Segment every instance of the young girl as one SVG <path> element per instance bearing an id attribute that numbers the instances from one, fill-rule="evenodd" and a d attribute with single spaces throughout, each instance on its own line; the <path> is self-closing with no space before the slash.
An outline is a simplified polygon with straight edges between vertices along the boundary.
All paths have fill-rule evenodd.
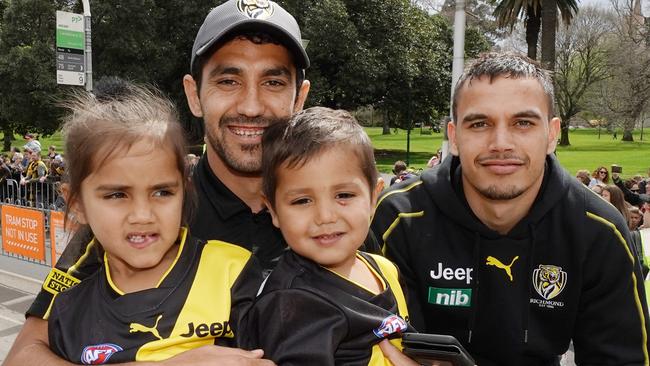
<path id="1" fill-rule="evenodd" d="M 86 255 L 93 255 L 101 247 L 102 270 L 56 296 L 49 315 L 49 343 L 54 352 L 71 362 L 90 364 L 164 360 L 189 349 L 212 344 L 231 345 L 240 309 L 252 300 L 259 284 L 260 272 L 250 260 L 251 253 L 241 247 L 221 242 L 202 242 L 191 238 L 183 225 L 188 222 L 189 205 L 183 133 L 172 104 L 153 91 L 127 84 L 119 96 L 97 98 L 90 94 L 79 95 L 68 106 L 73 111 L 65 122 L 64 131 L 68 178 L 64 190 L 68 214 L 92 231 L 94 238 L 86 248 Z M 65 285 L 76 281 L 68 272 L 50 274 Z M 248 276 L 246 281 L 236 281 L 239 276 Z"/>
<path id="2" fill-rule="evenodd" d="M 279 365 L 384 365 L 390 364 L 379 349 L 379 343 L 388 338 L 397 347 L 401 347 L 401 333 L 414 330 L 408 323 L 408 314 L 396 267 L 383 257 L 358 251 L 368 234 L 370 221 L 380 188 L 370 140 L 352 116 L 346 112 L 316 107 L 297 114 L 286 124 L 275 124 L 268 128 L 263 137 L 263 192 L 275 226 L 279 227 L 290 248 L 267 279 L 253 306 L 245 317 L 240 334 L 244 346 L 264 349 L 265 355 Z"/>

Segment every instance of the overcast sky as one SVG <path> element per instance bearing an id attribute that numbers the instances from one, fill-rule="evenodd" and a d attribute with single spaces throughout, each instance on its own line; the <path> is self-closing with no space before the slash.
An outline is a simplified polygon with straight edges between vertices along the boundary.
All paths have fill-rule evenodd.
<path id="1" fill-rule="evenodd" d="M 581 7 L 587 5 L 595 5 L 600 7 L 612 9 L 613 7 L 611 0 L 578 0 Z M 416 2 L 423 4 L 425 8 L 440 8 L 444 2 L 444 0 L 416 0 Z M 650 17 L 650 0 L 642 0 L 642 11 L 645 17 Z M 626 0 L 618 0 L 621 1 L 628 1 Z"/>

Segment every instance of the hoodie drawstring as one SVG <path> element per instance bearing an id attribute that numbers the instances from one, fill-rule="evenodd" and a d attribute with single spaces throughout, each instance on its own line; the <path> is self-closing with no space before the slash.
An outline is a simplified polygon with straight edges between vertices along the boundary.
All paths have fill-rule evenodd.
<path id="1" fill-rule="evenodd" d="M 478 310 L 478 305 L 479 293 L 481 260 L 480 259 L 480 234 L 477 232 L 475 232 L 475 238 L 473 251 L 474 267 L 474 274 L 472 284 L 472 304 L 470 308 L 470 315 L 468 327 L 468 344 L 471 344 L 473 329 L 475 325 L 475 321 Z"/>
<path id="2" fill-rule="evenodd" d="M 533 259 L 535 252 L 535 229 L 533 224 L 529 224 L 528 228 L 530 233 L 529 237 L 530 239 L 529 253 L 527 256 L 527 270 L 525 280 L 525 284 L 527 291 L 524 292 L 525 296 L 524 303 L 524 316 L 523 321 L 524 339 L 524 344 L 527 344 L 528 340 L 528 329 L 530 313 L 530 299 L 532 296 L 532 283 L 533 263 L 534 263 Z"/>

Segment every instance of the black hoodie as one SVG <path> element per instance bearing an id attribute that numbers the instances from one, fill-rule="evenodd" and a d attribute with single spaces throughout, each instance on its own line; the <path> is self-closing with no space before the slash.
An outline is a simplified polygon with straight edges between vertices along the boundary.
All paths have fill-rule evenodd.
<path id="1" fill-rule="evenodd" d="M 628 245 L 629 235 L 626 223 L 618 211 L 565 172 L 553 156 L 548 156 L 542 187 L 528 214 L 505 236 L 488 228 L 472 212 L 463 194 L 459 160 L 454 157 L 446 159 L 442 165 L 423 173 L 419 179 L 407 181 L 393 187 L 380 198 L 371 228 L 383 244 L 384 253 L 398 265 L 406 282 L 411 322 L 418 330 L 429 333 L 451 334 L 461 341 L 480 366 L 497 365 L 558 365 L 558 357 L 567 351 L 569 343 L 573 339 L 577 364 L 622 365 L 648 365 L 647 310 L 642 277 L 633 252 Z"/>

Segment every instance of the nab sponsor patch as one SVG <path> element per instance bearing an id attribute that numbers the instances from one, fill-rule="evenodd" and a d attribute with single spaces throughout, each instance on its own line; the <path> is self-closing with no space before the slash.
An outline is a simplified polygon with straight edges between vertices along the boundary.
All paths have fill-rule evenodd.
<path id="1" fill-rule="evenodd" d="M 397 315 L 392 315 L 385 318 L 377 329 L 374 329 L 373 332 L 378 338 L 385 338 L 395 333 L 401 333 L 407 330 L 407 325 L 406 321 Z"/>
<path id="2" fill-rule="evenodd" d="M 105 344 L 93 345 L 85 347 L 82 352 L 81 359 L 82 364 L 90 365 L 94 365 L 105 364 L 110 358 L 114 354 L 123 350 L 120 346 L 113 344 L 107 343 Z"/>
<path id="3" fill-rule="evenodd" d="M 80 282 L 77 278 L 62 271 L 56 268 L 53 268 L 48 275 L 45 280 L 43 284 L 43 289 L 51 294 L 56 295 L 66 290 Z"/>

